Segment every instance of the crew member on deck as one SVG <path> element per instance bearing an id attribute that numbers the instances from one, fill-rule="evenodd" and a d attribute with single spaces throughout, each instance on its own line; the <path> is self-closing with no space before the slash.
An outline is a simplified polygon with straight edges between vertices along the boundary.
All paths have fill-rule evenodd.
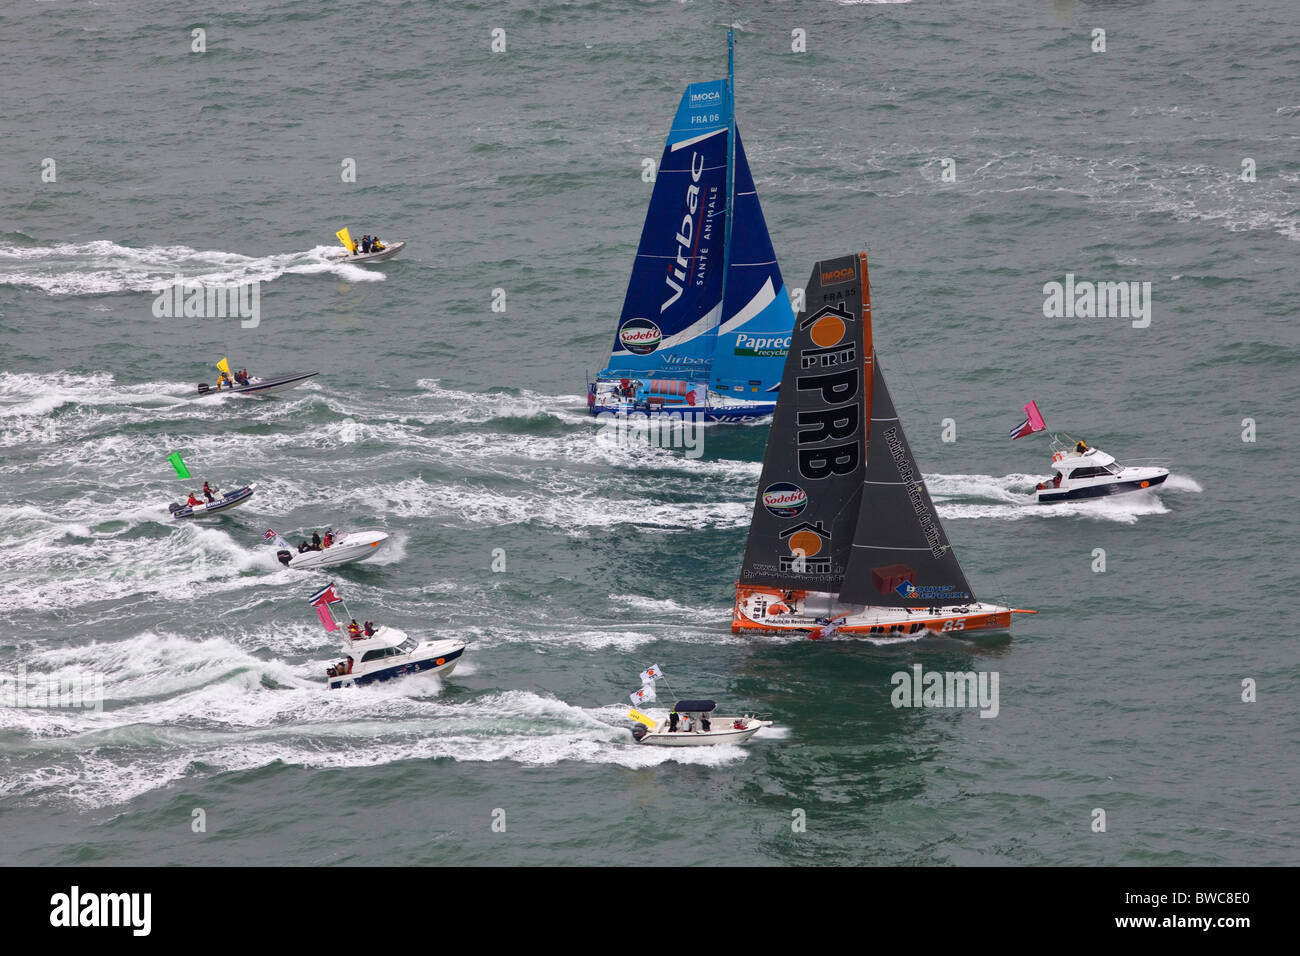
<path id="1" fill-rule="evenodd" d="M 311 548 L 313 550 L 318 551 L 322 550 L 322 540 L 318 532 L 313 532 Z"/>
<path id="2" fill-rule="evenodd" d="M 364 626 L 364 633 L 367 637 L 375 635 L 375 629 L 373 622 L 367 621 Z"/>
<path id="3" fill-rule="evenodd" d="M 214 501 L 214 496 L 208 482 L 204 481 L 203 492 L 208 502 Z"/>
<path id="4" fill-rule="evenodd" d="M 203 502 L 200 501 L 192 491 L 188 496 L 187 505 L 192 506 L 190 507 L 201 505 Z"/>
<path id="5" fill-rule="evenodd" d="M 1086 453 L 1088 451 L 1088 447 L 1085 441 L 1080 440 L 1077 444 L 1075 449 L 1077 453 L 1082 454 Z"/>
<path id="6" fill-rule="evenodd" d="M 327 529 L 322 544 L 322 548 L 329 548 L 333 543 L 333 534 L 332 529 Z"/>
<path id="7" fill-rule="evenodd" d="M 348 626 L 348 631 L 349 637 L 355 640 L 360 638 L 362 632 L 359 624 L 353 618 Z"/>

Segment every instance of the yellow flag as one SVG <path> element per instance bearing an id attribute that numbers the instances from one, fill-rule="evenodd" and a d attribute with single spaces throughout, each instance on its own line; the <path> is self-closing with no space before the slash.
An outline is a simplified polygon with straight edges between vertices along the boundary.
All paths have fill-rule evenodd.
<path id="1" fill-rule="evenodd" d="M 650 730 L 654 730 L 657 726 L 657 722 L 648 716 L 641 713 L 634 709 L 630 709 L 628 716 L 629 718 L 646 725 Z"/>
<path id="2" fill-rule="evenodd" d="M 346 227 L 336 232 L 336 236 L 339 240 L 350 252 L 355 253 L 357 244 L 350 236 L 349 229 Z"/>
<path id="3" fill-rule="evenodd" d="M 227 358 L 222 358 L 215 366 L 222 372 L 230 375 L 230 370 Z"/>

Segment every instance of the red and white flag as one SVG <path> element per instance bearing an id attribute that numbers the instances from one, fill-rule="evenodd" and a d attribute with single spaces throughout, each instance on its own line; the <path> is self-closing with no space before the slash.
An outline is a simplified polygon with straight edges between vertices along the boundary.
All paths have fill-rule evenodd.
<path id="1" fill-rule="evenodd" d="M 1010 431 L 1010 439 L 1016 439 L 1046 429 L 1045 423 L 1034 401 L 1031 401 L 1024 406 L 1026 417 L 1025 421 Z"/>

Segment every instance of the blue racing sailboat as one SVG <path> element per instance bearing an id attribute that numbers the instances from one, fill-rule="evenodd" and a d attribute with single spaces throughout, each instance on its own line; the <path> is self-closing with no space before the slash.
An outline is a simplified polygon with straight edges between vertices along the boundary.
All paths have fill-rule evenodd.
<path id="1" fill-rule="evenodd" d="M 664 149 L 608 364 L 587 387 L 590 413 L 670 415 L 717 421 L 745 421 L 772 415 L 795 318 L 770 239 L 735 119 L 733 37 L 729 32 L 729 79 L 690 84 L 682 97 Z"/>

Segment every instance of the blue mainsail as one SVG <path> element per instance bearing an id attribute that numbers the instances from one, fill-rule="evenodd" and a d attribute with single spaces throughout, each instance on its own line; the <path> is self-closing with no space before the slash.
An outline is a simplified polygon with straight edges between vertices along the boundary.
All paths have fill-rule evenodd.
<path id="1" fill-rule="evenodd" d="M 722 309 L 728 132 L 732 114 L 731 93 L 725 80 L 691 84 L 684 93 L 664 148 L 608 365 L 601 375 L 623 372 L 658 374 L 671 371 L 676 377 L 701 378 L 709 375 Z"/>
<path id="2" fill-rule="evenodd" d="M 738 129 L 735 142 L 733 215 L 728 267 L 724 283 L 723 319 L 717 333 L 711 385 L 717 392 L 750 398 L 774 394 L 779 388 L 794 322 L 794 314 L 769 235 Z"/>

